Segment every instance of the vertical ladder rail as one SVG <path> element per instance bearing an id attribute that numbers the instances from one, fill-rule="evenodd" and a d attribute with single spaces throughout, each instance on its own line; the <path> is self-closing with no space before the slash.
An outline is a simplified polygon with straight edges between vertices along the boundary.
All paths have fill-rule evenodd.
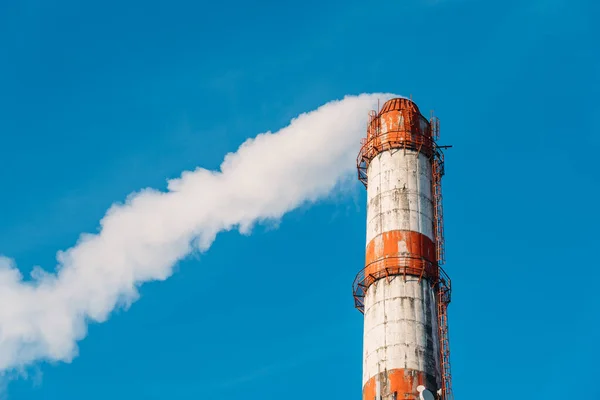
<path id="1" fill-rule="evenodd" d="M 450 350 L 448 320 L 448 308 L 451 298 L 451 281 L 441 267 L 445 262 L 445 248 L 443 214 L 443 205 L 441 181 L 444 172 L 444 153 L 438 148 L 434 154 L 432 161 L 432 191 L 434 215 L 434 231 L 436 252 L 436 256 L 438 267 L 438 281 L 436 285 L 437 293 L 438 329 L 438 334 L 441 370 L 441 387 L 440 400 L 453 400 L 450 358 Z M 439 140 L 439 119 L 432 114 L 430 121 L 431 131 L 434 141 Z"/>
<path id="2" fill-rule="evenodd" d="M 447 310 L 450 299 L 450 281 L 443 277 L 440 277 L 440 281 L 438 284 L 438 330 L 440 345 L 440 357 L 442 377 L 441 400 L 453 400 L 452 394 L 450 355 L 450 348 L 448 324 L 448 315 Z"/>

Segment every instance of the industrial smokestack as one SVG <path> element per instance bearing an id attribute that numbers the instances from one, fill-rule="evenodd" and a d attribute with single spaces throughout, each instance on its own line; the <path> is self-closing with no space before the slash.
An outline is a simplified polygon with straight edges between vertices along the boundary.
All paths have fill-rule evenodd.
<path id="1" fill-rule="evenodd" d="M 354 284 L 355 305 L 364 315 L 363 400 L 421 399 L 441 389 L 440 399 L 449 400 L 451 391 L 446 309 L 450 299 L 450 282 L 440 266 L 443 262 L 443 223 L 441 203 L 441 177 L 443 173 L 443 153 L 435 141 L 439 132 L 437 119 L 428 120 L 422 116 L 416 104 L 409 99 L 397 98 L 387 101 L 379 111 L 370 113 L 367 131 L 357 162 L 359 178 L 367 188 L 367 231 L 365 268 L 357 275 Z"/>
<path id="2" fill-rule="evenodd" d="M 0 371 L 18 369 L 40 360 L 69 361 L 76 355 L 76 342 L 85 336 L 87 321 L 104 322 L 115 307 L 128 305 L 138 298 L 137 287 L 144 282 L 167 279 L 171 274 L 174 264 L 194 250 L 207 251 L 218 232 L 236 228 L 247 233 L 256 222 L 276 218 L 306 202 L 313 202 L 328 195 L 339 181 L 347 176 L 351 170 L 355 143 L 359 140 L 364 123 L 363 117 L 379 98 L 388 99 L 390 94 L 364 94 L 329 103 L 312 112 L 300 115 L 276 133 L 266 132 L 246 141 L 237 151 L 226 156 L 218 172 L 201 169 L 185 172 L 177 179 L 170 180 L 166 192 L 146 188 L 129 196 L 124 204 L 114 204 L 101 221 L 98 234 L 82 234 L 76 246 L 57 254 L 58 264 L 53 274 L 36 269 L 30 281 L 23 281 L 20 273 L 10 258 L 0 257 L 0 337 Z"/>

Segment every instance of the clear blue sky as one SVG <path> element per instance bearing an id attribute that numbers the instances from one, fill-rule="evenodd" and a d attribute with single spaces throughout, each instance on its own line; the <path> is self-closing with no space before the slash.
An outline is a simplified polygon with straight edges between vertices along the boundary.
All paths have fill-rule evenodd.
<path id="1" fill-rule="evenodd" d="M 450 311 L 452 359 L 456 400 L 500 399 L 525 397 L 522 391 L 533 391 L 533 398 L 560 399 L 583 387 L 592 398 L 600 398 L 597 384 L 600 328 L 596 284 L 600 277 L 594 250 L 598 248 L 598 165 L 595 151 L 600 143 L 600 33 L 594 15 L 600 15 L 599 6 L 580 0 L 422 0 L 317 2 L 309 0 L 291 5 L 281 1 L 204 3 L 191 1 L 5 1 L 0 3 L 0 252 L 15 258 L 24 272 L 37 263 L 52 269 L 56 251 L 73 246 L 80 232 L 93 231 L 108 206 L 145 186 L 164 188 L 165 180 L 197 165 L 214 168 L 247 137 L 284 126 L 291 117 L 346 94 L 381 91 L 413 96 L 424 111 L 434 108 L 441 121 L 442 143 L 455 145 L 447 154 L 447 174 L 444 183 L 448 271 L 453 279 L 454 293 Z M 119 311 L 106 323 L 91 326 L 73 364 L 40 365 L 9 386 L 10 398 L 27 400 L 214 399 L 361 399 L 362 315 L 352 307 L 351 282 L 364 261 L 365 194 L 357 182 L 356 195 L 303 208 L 286 216 L 277 230 L 258 228 L 251 237 L 222 233 L 207 255 L 181 263 L 170 280 L 141 287 L 142 298 L 127 312 Z"/>

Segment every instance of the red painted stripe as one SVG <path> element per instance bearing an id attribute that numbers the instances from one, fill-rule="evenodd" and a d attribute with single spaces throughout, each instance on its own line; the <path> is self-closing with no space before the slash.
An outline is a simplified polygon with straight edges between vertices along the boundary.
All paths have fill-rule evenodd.
<path id="1" fill-rule="evenodd" d="M 372 147 L 375 153 L 392 148 L 400 148 L 407 147 L 417 149 L 422 149 L 425 153 L 430 154 L 434 146 L 430 124 L 421 114 L 415 103 L 407 99 L 393 99 L 385 103 L 378 116 L 371 121 L 368 129 L 366 142 Z"/>
<path id="2" fill-rule="evenodd" d="M 377 380 L 379 380 L 380 386 L 380 393 L 381 399 L 390 400 L 394 398 L 393 396 L 396 392 L 396 400 L 419 400 L 419 394 L 416 387 L 423 385 L 434 394 L 437 390 L 436 385 L 435 378 L 428 376 L 423 372 L 409 369 L 392 369 L 379 374 L 373 377 L 366 382 L 363 387 L 363 400 L 376 400 Z"/>
<path id="3" fill-rule="evenodd" d="M 388 269 L 396 269 L 404 267 L 405 271 L 394 271 L 394 273 L 404 273 L 408 275 L 427 276 L 435 276 L 436 272 L 435 263 L 435 245 L 433 241 L 425 235 L 414 231 L 396 230 L 381 233 L 369 242 L 366 249 L 365 270 L 365 275 L 370 275 L 379 276 L 381 271 Z"/>

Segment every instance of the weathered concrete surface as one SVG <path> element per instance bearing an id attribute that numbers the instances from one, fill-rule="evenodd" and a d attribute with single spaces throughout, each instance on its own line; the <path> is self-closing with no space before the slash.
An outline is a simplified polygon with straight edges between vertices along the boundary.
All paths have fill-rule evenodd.
<path id="1" fill-rule="evenodd" d="M 417 385 L 425 385 L 430 391 L 435 391 L 440 387 L 437 315 L 436 299 L 429 280 L 409 275 L 384 278 L 373 283 L 366 292 L 364 314 L 363 387 L 364 400 L 373 400 L 376 393 L 380 393 L 382 400 L 391 400 L 393 391 L 398 391 L 398 399 L 418 399 Z M 433 204 L 431 190 L 432 174 L 430 160 L 424 155 L 412 150 L 385 150 L 371 161 L 368 169 L 367 258 L 380 259 L 408 253 L 434 261 Z"/>
<path id="2" fill-rule="evenodd" d="M 397 149 L 389 151 L 385 151 L 376 156 L 371 162 L 368 169 L 367 207 L 367 244 L 376 236 L 384 232 L 394 230 L 407 230 L 422 233 L 434 241 L 433 226 L 433 205 L 431 191 L 431 180 L 432 174 L 430 161 L 427 157 L 415 151 Z"/>
<path id="3" fill-rule="evenodd" d="M 420 371 L 438 380 L 436 367 L 439 361 L 437 334 L 437 312 L 434 294 L 428 281 L 424 279 L 419 282 L 418 277 L 406 276 L 408 277 L 396 276 L 389 279 L 380 279 L 369 287 L 365 300 L 363 366 L 363 384 L 376 375 L 387 370 L 400 369 L 408 369 Z"/>

